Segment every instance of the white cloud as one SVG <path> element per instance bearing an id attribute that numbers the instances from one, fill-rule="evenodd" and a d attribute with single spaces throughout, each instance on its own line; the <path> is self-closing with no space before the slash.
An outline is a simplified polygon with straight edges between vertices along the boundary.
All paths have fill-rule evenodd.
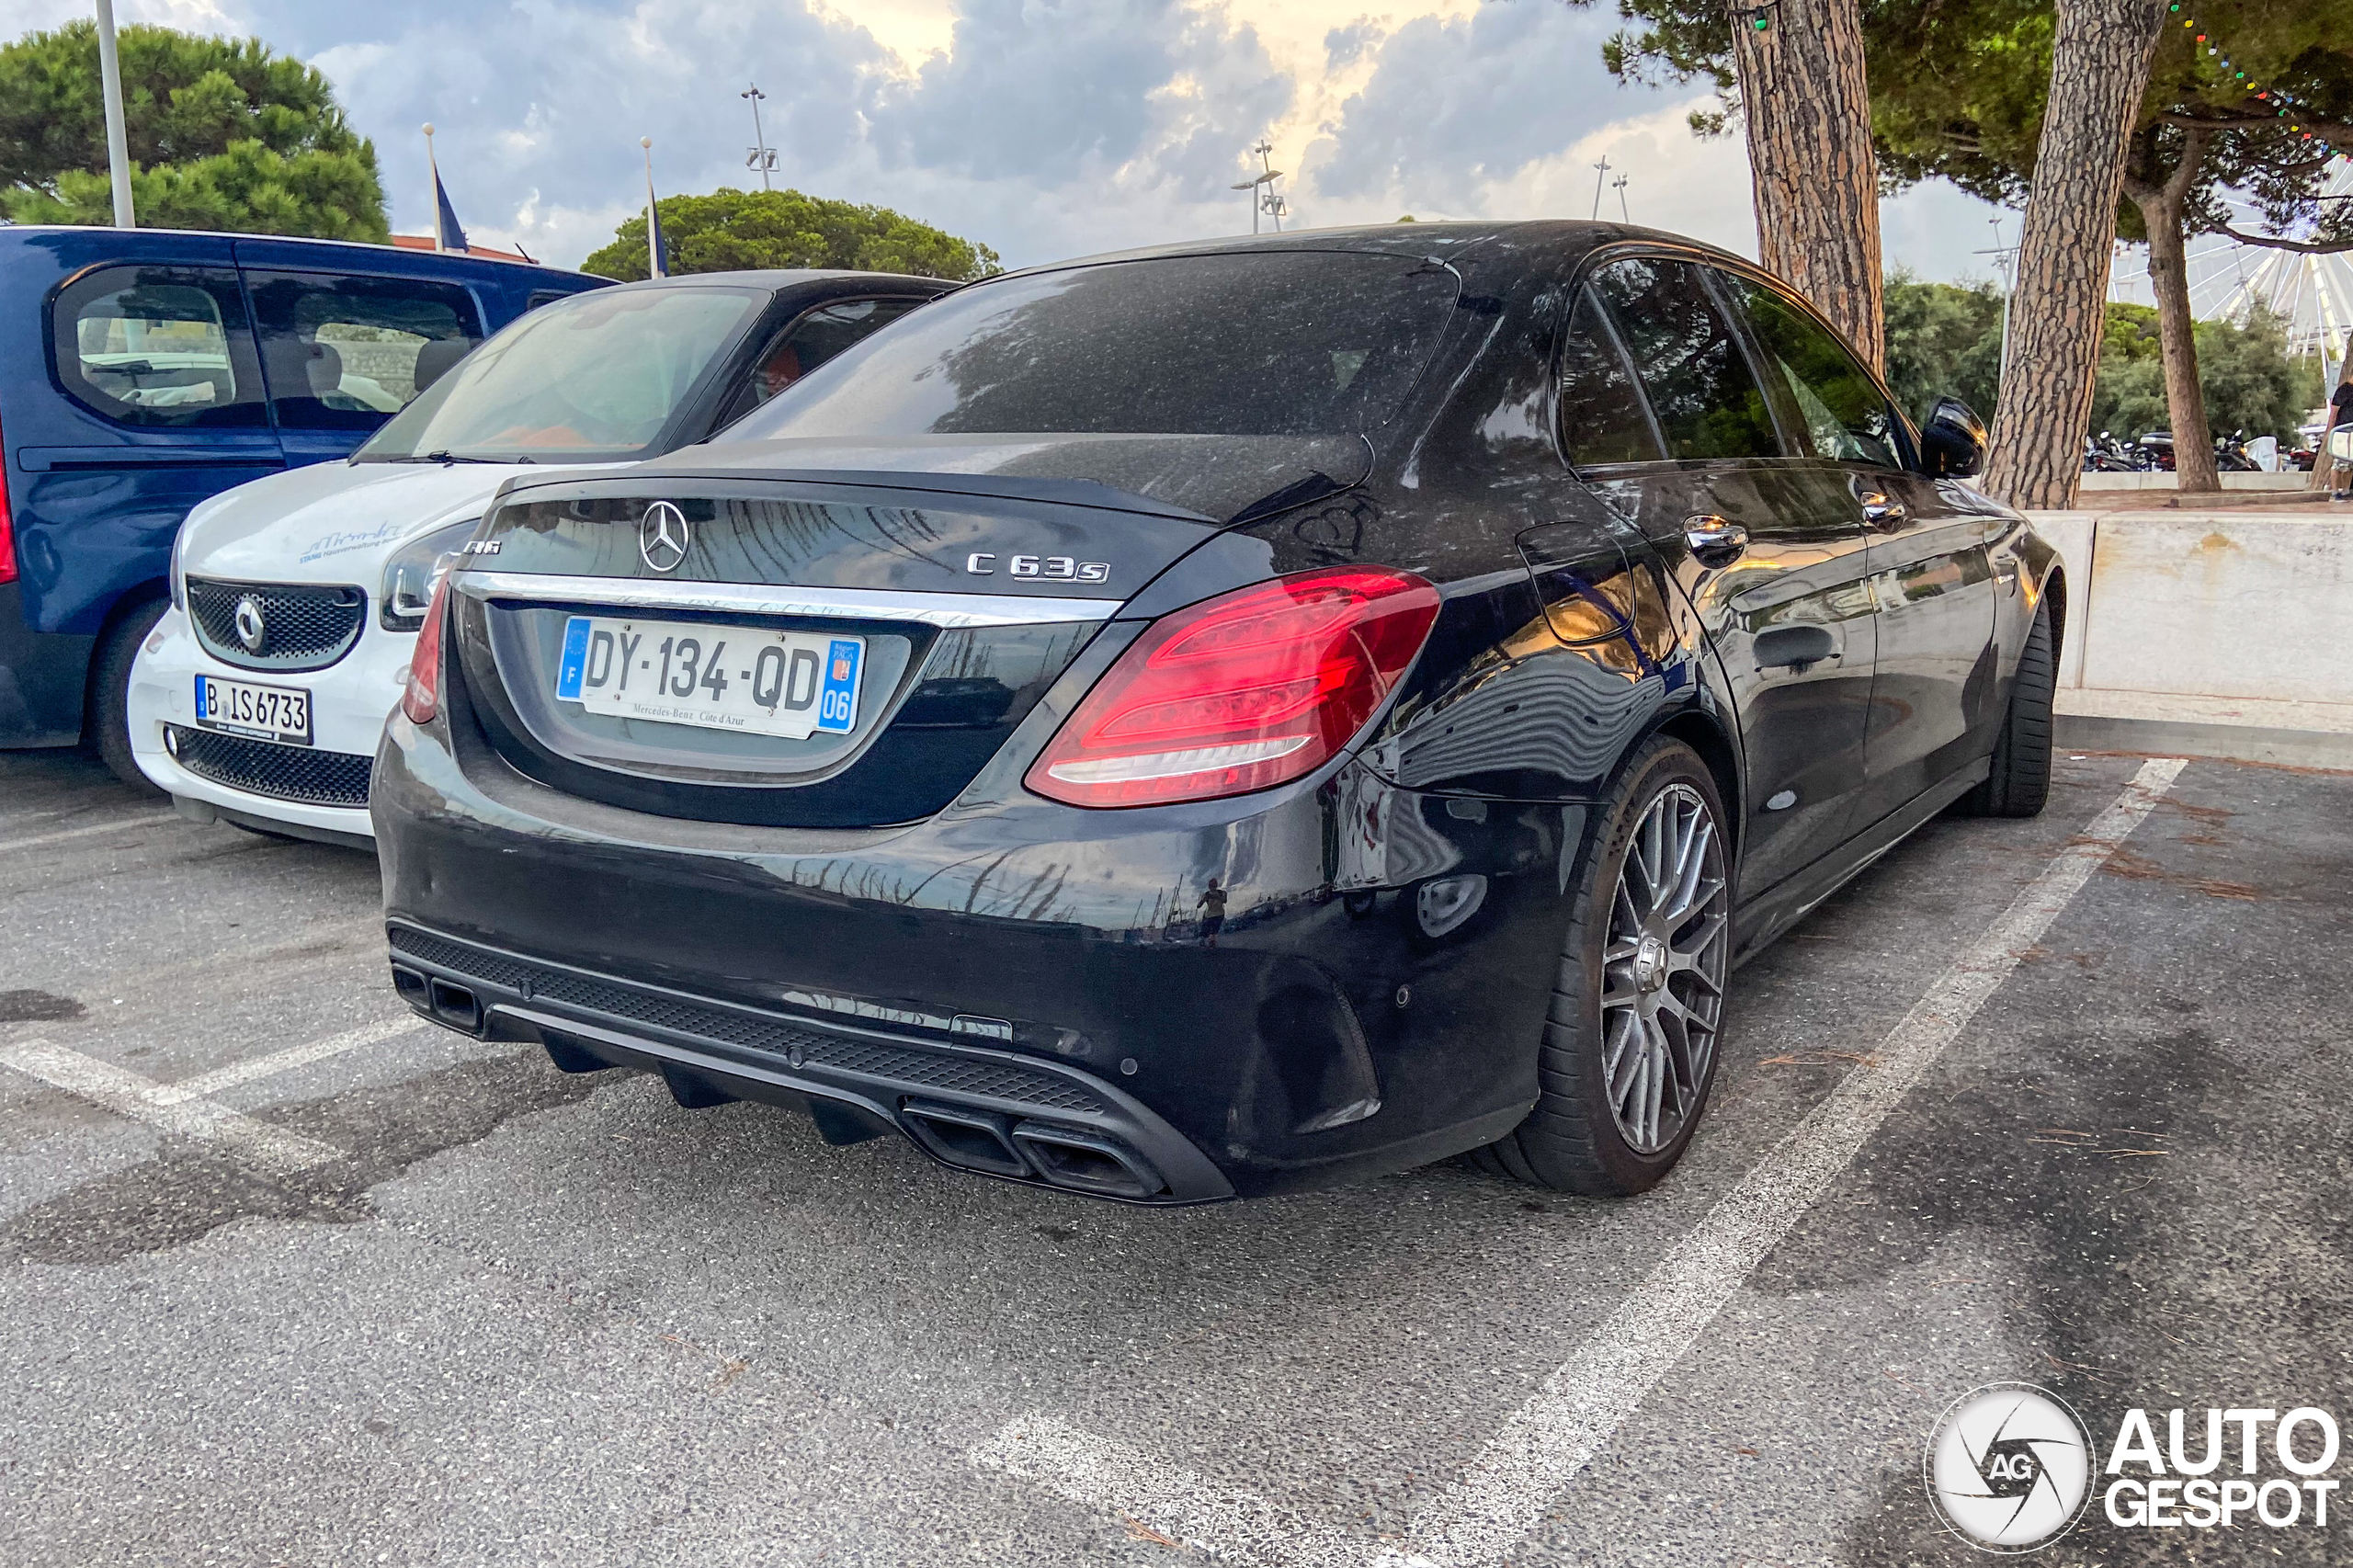
<path id="1" fill-rule="evenodd" d="M 1607 156 L 1634 221 L 1754 253 L 1745 161 L 1736 138 L 1700 142 L 1684 127 L 1685 94 L 1619 87 L 1598 62 L 1612 17 L 1545 0 L 1421 0 L 1381 9 L 1363 0 L 1293 0 L 1270 7 L 1211 0 L 426 0 L 368 6 L 307 0 L 117 0 L 121 18 L 260 37 L 329 74 L 359 131 L 375 139 L 397 230 L 427 230 L 431 200 L 419 124 L 432 119 L 444 177 L 472 235 L 568 265 L 600 244 L 643 202 L 640 135 L 654 137 L 656 181 L 665 193 L 749 185 L 750 112 L 738 93 L 756 78 L 780 181 L 822 195 L 888 205 L 995 246 L 1011 265 L 1245 229 L 1249 208 L 1228 186 L 1256 166 L 1245 149 L 1270 137 L 1297 222 L 1330 224 L 1418 216 L 1581 217 L 1594 209 L 1594 162 Z M 1984 273 L 1983 204 L 1934 186 L 1888 202 L 1888 257 L 1932 278 Z M 86 0 L 0 0 L 0 38 L 88 14 Z M 1604 187 L 1603 214 L 1615 215 L 1620 195 Z"/>

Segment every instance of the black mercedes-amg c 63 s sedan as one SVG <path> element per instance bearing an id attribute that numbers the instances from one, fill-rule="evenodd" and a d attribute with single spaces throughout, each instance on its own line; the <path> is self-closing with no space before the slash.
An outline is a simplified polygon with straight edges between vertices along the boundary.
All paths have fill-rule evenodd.
<path id="1" fill-rule="evenodd" d="M 2029 815 L 2043 802 L 2063 585 L 2052 549 L 1969 484 L 1984 436 L 1958 403 L 1918 429 L 1810 307 L 1748 263 L 1669 236 L 1606 224 L 1408 225 L 1190 244 L 1025 271 L 956 290 L 847 351 L 715 441 L 607 477 L 513 481 L 439 589 L 373 785 L 394 982 L 415 1008 L 460 1030 L 543 1044 L 564 1069 L 650 1068 L 689 1107 L 745 1097 L 805 1108 L 829 1142 L 898 1132 L 956 1168 L 1136 1202 L 1190 1203 L 1394 1170 L 1469 1151 L 1489 1170 L 1584 1194 L 1640 1192 L 1682 1155 L 1709 1100 L 1730 969 L 1938 811 Z"/>

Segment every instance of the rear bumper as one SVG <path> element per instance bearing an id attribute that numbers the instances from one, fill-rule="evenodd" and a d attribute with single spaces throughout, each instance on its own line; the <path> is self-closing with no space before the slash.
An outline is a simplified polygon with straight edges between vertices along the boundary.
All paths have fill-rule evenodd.
<path id="1" fill-rule="evenodd" d="M 395 987 L 419 1014 L 451 1028 L 493 1038 L 537 1040 L 568 1071 L 631 1066 L 661 1073 L 684 1106 L 749 1098 L 811 1110 L 830 1142 L 847 1143 L 893 1128 L 944 1162 L 967 1169 L 1133 1202 L 1187 1204 L 1230 1198 L 1234 1190 L 1217 1167 L 1164 1119 L 1104 1079 L 1063 1064 L 982 1047 L 909 1038 L 881 1029 L 846 1028 L 716 1002 L 505 952 L 396 923 L 388 927 Z"/>
<path id="2" fill-rule="evenodd" d="M 1020 1179 L 1053 1181 L 1023 1136 L 1091 1130 L 1120 1140 L 1164 1179 L 1157 1194 L 1101 1193 L 1165 1202 L 1256 1195 L 1393 1172 L 1478 1146 L 1515 1126 L 1536 1097 L 1535 1051 L 1558 960 L 1570 861 L 1584 845 L 1585 807 L 1436 798 L 1396 790 L 1353 763 L 1287 790 L 1179 807 L 1088 812 L 1025 797 L 969 802 L 907 827 L 859 830 L 757 828 L 663 817 L 586 801 L 522 778 L 475 736 L 393 716 L 376 763 L 372 804 L 393 948 L 413 1003 L 432 1013 L 437 978 L 471 994 L 441 1021 L 548 1040 L 558 1059 L 663 1070 L 675 1090 L 797 1103 L 904 1132 L 949 1163 Z M 924 1076 L 819 1074 L 812 1040 L 1015 1067 L 1085 1096 L 1086 1118 L 1037 1095 L 981 1095 Z M 1019 1157 L 962 1158 L 925 1108 L 986 1114 L 968 1148 Z M 1211 877 L 1226 894 L 1224 919 L 1209 920 L 1201 897 Z"/>
<path id="3" fill-rule="evenodd" d="M 85 687 L 96 640 L 93 636 L 35 631 L 25 620 L 22 581 L 0 584 L 0 748 L 71 745 L 80 739 Z"/>

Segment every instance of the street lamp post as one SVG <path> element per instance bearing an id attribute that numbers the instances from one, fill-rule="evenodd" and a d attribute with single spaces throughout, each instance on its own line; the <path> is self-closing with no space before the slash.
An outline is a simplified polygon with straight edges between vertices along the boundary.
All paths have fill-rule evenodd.
<path id="1" fill-rule="evenodd" d="M 113 209 L 116 227 L 127 229 L 135 227 L 128 150 L 126 117 L 112 0 L 95 0 Z"/>
<path id="2" fill-rule="evenodd" d="M 761 173 L 764 191 L 772 190 L 771 174 L 777 164 L 777 152 L 767 145 L 761 126 L 760 105 L 767 96 L 754 84 L 738 96 L 750 103 L 755 120 L 756 143 L 748 152 L 746 166 Z"/>

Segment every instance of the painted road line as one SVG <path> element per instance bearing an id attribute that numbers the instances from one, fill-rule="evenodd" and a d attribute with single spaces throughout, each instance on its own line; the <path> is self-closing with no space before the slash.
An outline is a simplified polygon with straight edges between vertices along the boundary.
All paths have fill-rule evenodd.
<path id="1" fill-rule="evenodd" d="M 1142 1517 L 1210 1552 L 1241 1561 L 1320 1568 L 1369 1564 L 1381 1568 L 1452 1568 L 1496 1562 L 1540 1521 L 1549 1506 L 1688 1350 L 1725 1303 L 1853 1158 L 2090 880 L 2155 807 L 2187 765 L 2182 758 L 2147 761 L 2121 794 L 2054 857 L 1995 921 L 1926 992 L 1873 1052 L 1680 1241 L 1570 1360 L 1552 1372 L 1436 1503 L 1414 1521 L 1409 1547 L 1391 1548 L 1320 1530 L 1281 1530 L 1273 1504 L 1237 1518 L 1215 1489 L 1082 1432 L 1051 1437 L 1095 1486 L 1083 1490 L 1062 1475 L 1040 1477 L 1051 1490 L 1092 1508 Z M 1032 1473 L 1006 1460 L 1006 1436 L 1025 1425 L 1019 1421 L 970 1456 L 975 1462 Z"/>
<path id="2" fill-rule="evenodd" d="M 137 827 L 155 825 L 176 820 L 175 812 L 156 812 L 114 823 L 97 824 L 0 842 L 0 854 Z"/>
<path id="3" fill-rule="evenodd" d="M 233 1158 L 274 1175 L 291 1176 L 344 1157 L 340 1150 L 242 1115 L 207 1099 L 170 1097 L 164 1087 L 136 1074 L 40 1039 L 0 1045 L 0 1063 L 161 1131 L 210 1142 Z"/>
<path id="4" fill-rule="evenodd" d="M 1363 1561 L 1370 1543 L 1323 1528 L 1255 1494 L 1222 1485 L 1160 1460 L 1123 1442 L 1095 1436 L 1050 1417 L 1034 1415 L 1017 1419 L 965 1456 L 972 1465 L 1015 1474 L 1084 1507 L 1117 1513 L 1223 1560 L 1273 1568 L 1305 1562 Z"/>
<path id="5" fill-rule="evenodd" d="M 269 1055 L 235 1062 L 188 1079 L 158 1087 L 156 1096 L 160 1103 L 175 1103 L 211 1096 L 230 1087 L 271 1077 L 300 1067 L 427 1027 L 426 1021 L 411 1014 L 382 1020 L 303 1045 L 293 1047 Z"/>

